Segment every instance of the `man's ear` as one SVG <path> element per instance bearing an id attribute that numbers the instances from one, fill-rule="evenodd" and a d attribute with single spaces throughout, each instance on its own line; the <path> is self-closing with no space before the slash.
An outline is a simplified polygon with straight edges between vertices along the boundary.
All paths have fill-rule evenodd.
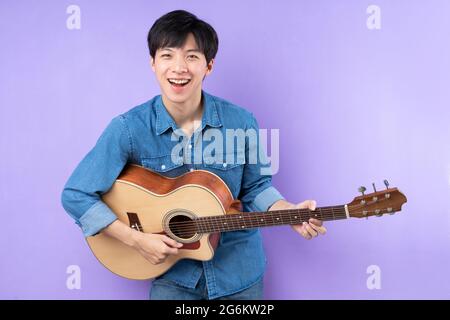
<path id="1" fill-rule="evenodd" d="M 155 72 L 155 68 L 154 59 L 155 58 L 151 57 L 150 62 L 151 67 L 153 72 Z"/>
<path id="2" fill-rule="evenodd" d="M 207 65 L 207 71 L 205 75 L 209 75 L 212 72 L 214 63 L 214 59 L 211 59 L 209 63 Z"/>

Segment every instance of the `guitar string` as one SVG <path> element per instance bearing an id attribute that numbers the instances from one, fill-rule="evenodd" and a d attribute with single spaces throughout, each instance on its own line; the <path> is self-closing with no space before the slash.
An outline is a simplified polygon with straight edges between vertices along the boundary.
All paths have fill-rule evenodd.
<path id="1" fill-rule="evenodd" d="M 240 223 L 241 219 L 237 219 L 237 214 L 232 215 L 224 216 L 212 216 L 206 217 L 209 221 L 204 220 L 206 219 L 197 219 L 189 221 L 176 222 L 171 224 L 171 230 L 178 231 L 185 231 L 187 230 L 193 232 L 198 229 L 204 227 L 200 223 L 208 223 L 212 225 L 223 226 L 223 223 L 230 223 L 227 225 L 236 227 L 243 224 Z M 274 218 L 281 218 L 283 223 L 286 224 L 286 218 L 289 218 L 291 224 L 292 222 L 292 214 L 280 214 L 274 215 L 269 213 L 265 213 L 258 216 L 254 215 L 240 215 L 244 217 L 242 221 L 252 223 L 259 222 L 261 221 L 255 221 L 265 216 L 266 222 L 265 224 L 257 223 L 257 226 L 267 226 L 267 221 L 271 219 L 274 221 L 273 217 Z M 339 219 L 336 219 L 336 215 L 341 214 L 342 216 L 343 212 L 341 209 L 341 212 L 336 212 L 336 214 L 328 212 L 324 212 L 320 217 L 316 216 L 315 217 L 326 221 L 333 220 L 343 219 L 347 216 L 337 217 Z M 292 211 L 298 213 L 301 218 L 305 221 L 312 217 L 309 212 L 300 213 L 296 211 Z M 303 219 L 305 215 L 307 219 Z M 368 211 L 368 213 L 373 213 L 370 211 Z M 224 221 L 224 217 L 226 221 Z"/>
<path id="2" fill-rule="evenodd" d="M 335 209 L 321 210 L 325 212 L 319 213 L 314 213 L 314 211 L 306 211 L 300 212 L 296 210 L 286 210 L 279 214 L 275 212 L 260 212 L 250 213 L 234 214 L 212 216 L 200 217 L 193 220 L 187 221 L 181 221 L 170 223 L 171 226 L 177 226 L 191 224 L 198 221 L 207 223 L 208 222 L 222 222 L 216 219 L 222 219 L 229 220 L 223 222 L 233 222 L 230 220 L 237 219 L 234 221 L 239 221 L 238 216 L 243 218 L 241 219 L 255 219 L 266 218 L 266 220 L 270 218 L 275 218 L 279 217 L 284 218 L 292 217 L 294 213 L 301 215 L 309 215 L 310 218 L 323 218 L 321 217 L 330 218 L 335 216 L 338 214 L 344 214 L 343 208 L 333 208 Z M 212 221 L 206 221 L 207 219 Z M 339 210 L 340 212 L 336 211 Z"/>
<path id="3" fill-rule="evenodd" d="M 170 223 L 171 226 L 180 226 L 188 224 L 194 222 L 204 223 L 213 222 L 238 222 L 242 220 L 258 220 L 263 219 L 268 220 L 276 218 L 281 218 L 283 219 L 296 217 L 292 214 L 296 213 L 299 216 L 304 216 L 306 215 L 310 218 L 318 218 L 320 221 L 320 218 L 329 218 L 334 217 L 339 214 L 338 212 L 334 212 L 330 213 L 325 212 L 321 214 L 310 214 L 307 212 L 300 213 L 298 212 L 291 212 L 293 213 L 274 214 L 270 214 L 266 213 L 262 214 L 238 214 L 220 215 L 214 216 L 200 217 L 194 220 L 190 221 L 182 221 L 178 222 Z M 341 214 L 344 212 L 339 213 Z"/>
<path id="4" fill-rule="evenodd" d="M 263 226 L 267 226 L 267 223 L 262 224 L 252 220 L 260 219 L 259 216 L 264 216 L 266 220 L 272 218 L 272 226 L 273 224 L 273 218 L 282 218 L 282 224 L 295 224 L 290 221 L 286 223 L 285 219 L 288 218 L 292 221 L 292 214 L 305 215 L 309 218 L 315 217 L 324 220 L 328 218 L 334 218 L 332 220 L 337 220 L 333 211 L 336 210 L 342 211 L 335 214 L 343 214 L 342 210 L 345 206 L 330 206 L 328 207 L 321 207 L 313 211 L 306 209 L 291 209 L 263 212 L 257 212 L 258 216 L 254 214 L 244 213 L 239 216 L 244 216 L 243 220 L 247 219 L 249 223 L 257 223 L 256 227 Z M 172 222 L 170 229 L 174 232 L 179 232 L 192 233 L 201 231 L 202 227 L 216 228 L 223 229 L 223 223 L 230 223 L 229 226 L 235 230 L 239 230 L 241 225 L 240 220 L 235 218 L 240 214 L 232 214 L 228 215 L 223 215 L 202 217 L 189 221 Z M 354 205 L 349 207 L 349 209 L 354 210 L 354 208 L 362 207 L 365 205 Z M 379 202 L 386 200 L 388 198 L 383 198 L 378 201 Z M 209 225 L 202 226 L 201 223 L 209 223 Z M 311 216 L 311 213 L 315 214 L 317 216 Z M 223 221 L 225 216 L 227 221 Z M 150 225 L 141 226 L 142 228 Z M 347 218 L 346 217 L 338 218 L 341 219 Z M 367 211 L 367 213 L 371 213 L 371 211 Z M 250 229 L 254 227 L 246 227 Z M 246 221 L 243 221 L 245 226 Z M 373 213 L 377 213 L 374 210 Z M 209 220 L 207 222 L 205 218 Z"/>
<path id="5" fill-rule="evenodd" d="M 305 214 L 310 214 L 312 219 L 315 214 L 317 218 L 326 217 L 330 217 L 334 216 L 334 210 L 339 211 L 335 214 L 343 213 L 344 206 L 329 206 L 327 207 L 320 207 L 315 210 L 301 209 L 292 209 L 280 210 L 264 212 L 251 212 L 253 213 L 244 212 L 240 215 L 246 218 L 256 218 L 256 215 L 258 215 L 270 218 L 271 217 L 282 217 L 284 218 L 289 217 L 296 213 L 300 215 Z M 210 219 L 231 219 L 235 218 L 239 215 L 238 213 L 234 214 L 212 216 L 200 217 L 190 221 L 185 221 L 175 222 L 171 223 L 172 226 L 192 224 L 192 221 L 196 221 Z M 352 205 L 354 206 L 349 206 L 349 210 L 354 210 L 354 208 L 360 208 L 365 205 Z M 372 213 L 372 211 L 367 211 L 367 213 Z M 386 200 L 382 199 L 378 202 Z M 218 221 L 210 221 L 213 222 L 220 222 Z M 373 213 L 377 213 L 374 210 Z"/>
<path id="6" fill-rule="evenodd" d="M 258 214 L 266 216 L 276 215 L 281 216 L 285 216 L 286 214 L 290 215 L 296 213 L 301 214 L 312 213 L 321 215 L 321 211 L 325 211 L 325 215 L 329 211 L 337 210 L 341 211 L 344 209 L 344 205 L 339 206 L 334 206 L 320 207 L 315 210 L 310 210 L 305 208 L 299 209 L 287 209 L 271 211 L 259 212 L 242 212 L 241 214 L 244 216 L 254 215 Z M 194 220 L 209 218 L 212 217 L 214 218 L 219 217 L 236 217 L 240 213 L 231 213 L 233 214 L 212 216 L 200 217 Z M 359 204 L 358 205 L 348 206 L 348 210 L 353 210 L 356 208 L 361 208 L 367 205 L 370 205 L 376 203 L 374 202 L 363 205 Z M 182 221 L 180 222 L 175 222 L 172 224 L 176 224 L 180 223 L 183 224 L 186 222 Z M 378 202 L 384 201 L 388 199 L 382 198 Z M 357 212 L 360 213 L 362 212 Z"/>
<path id="7" fill-rule="evenodd" d="M 208 225 L 202 225 L 202 222 L 196 223 L 199 221 L 187 222 L 182 226 L 174 226 L 170 225 L 170 230 L 177 232 L 192 232 L 198 230 L 204 229 L 209 226 L 214 229 L 215 227 L 223 228 L 227 229 L 227 227 L 240 229 L 242 225 L 246 225 L 247 223 L 248 228 L 252 228 L 256 227 L 265 226 L 276 225 L 275 219 L 265 219 L 266 224 L 259 220 L 261 219 L 254 217 L 250 217 L 252 218 L 239 220 L 229 221 L 220 221 L 216 220 L 212 221 L 207 221 Z M 299 224 L 302 222 L 308 220 L 301 217 L 303 221 L 297 223 L 290 218 L 289 217 L 289 222 L 282 218 L 279 222 L 283 224 Z"/>
<path id="8" fill-rule="evenodd" d="M 246 222 L 254 223 L 260 221 L 243 221 L 244 223 L 239 223 L 239 220 L 236 221 L 232 221 L 226 226 L 230 228 L 224 230 L 224 225 L 218 221 L 212 221 L 208 225 L 204 226 L 194 223 L 190 221 L 185 223 L 187 224 L 183 227 L 171 227 L 170 230 L 181 235 L 187 235 L 195 233 L 206 233 L 218 231 L 230 231 L 243 229 L 242 226 L 244 224 L 244 229 L 248 229 L 260 227 L 281 225 L 290 224 L 298 224 L 292 221 L 288 222 L 282 219 L 280 224 L 275 223 L 267 224 L 258 223 L 252 226 L 245 226 Z M 332 221 L 333 220 L 339 220 L 344 219 L 347 217 L 341 216 L 339 217 L 333 217 Z M 203 230 L 206 226 L 209 230 Z M 309 219 L 307 219 L 301 219 L 305 221 Z M 303 222 L 302 220 L 298 222 Z"/>

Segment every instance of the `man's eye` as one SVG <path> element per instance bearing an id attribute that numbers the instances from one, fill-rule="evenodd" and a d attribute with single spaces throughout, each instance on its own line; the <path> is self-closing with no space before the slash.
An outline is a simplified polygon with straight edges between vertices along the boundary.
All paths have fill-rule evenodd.
<path id="1" fill-rule="evenodd" d="M 162 54 L 161 57 L 170 57 L 170 55 L 168 54 Z"/>
<path id="2" fill-rule="evenodd" d="M 197 56 L 193 55 L 189 55 L 188 58 L 193 59 L 197 59 Z"/>

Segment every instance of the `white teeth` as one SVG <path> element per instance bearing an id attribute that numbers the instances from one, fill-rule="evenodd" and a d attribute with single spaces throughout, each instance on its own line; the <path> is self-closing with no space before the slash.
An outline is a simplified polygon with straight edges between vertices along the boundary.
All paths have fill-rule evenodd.
<path id="1" fill-rule="evenodd" d="M 189 82 L 191 80 L 189 79 L 169 79 L 168 78 L 169 82 L 177 84 L 185 84 Z"/>

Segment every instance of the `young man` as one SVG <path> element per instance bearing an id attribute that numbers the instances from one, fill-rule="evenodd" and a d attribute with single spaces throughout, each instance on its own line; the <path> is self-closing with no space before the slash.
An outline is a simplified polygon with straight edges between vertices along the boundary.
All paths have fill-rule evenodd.
<path id="1" fill-rule="evenodd" d="M 215 31 L 210 25 L 188 12 L 180 10 L 168 13 L 157 20 L 149 31 L 148 42 L 151 58 L 151 67 L 161 88 L 161 95 L 114 118 L 98 140 L 95 146 L 80 163 L 69 179 L 62 194 L 62 203 L 67 212 L 71 215 L 87 237 L 101 232 L 115 238 L 136 249 L 154 265 L 164 261 L 168 255 L 177 254 L 181 244 L 164 235 L 139 232 L 120 222 L 99 196 L 108 191 L 127 163 L 133 163 L 141 165 L 166 176 L 175 177 L 193 170 L 199 169 L 212 171 L 223 179 L 236 199 L 240 199 L 245 211 L 262 211 L 295 208 L 315 209 L 315 201 L 309 200 L 296 205 L 287 202 L 271 184 L 271 175 L 261 175 L 262 163 L 230 163 L 222 162 L 218 165 L 205 161 L 192 161 L 196 152 L 201 154 L 207 144 L 202 138 L 211 129 L 224 134 L 227 129 L 258 130 L 258 125 L 251 113 L 233 104 L 203 91 L 202 84 L 205 77 L 211 74 L 218 47 L 218 39 Z M 150 299 L 263 299 L 262 283 L 266 262 L 259 229 L 248 230 L 222 233 L 219 243 L 212 260 L 204 262 L 186 259 L 181 260 L 164 274 L 153 281 Z M 326 232 L 320 220 L 310 219 L 309 223 L 293 226 L 294 230 L 308 240 Z M 182 161 L 173 161 L 173 150 L 179 140 L 173 137 L 183 139 L 186 143 L 182 151 Z M 233 160 L 241 156 L 248 160 L 250 145 L 232 151 L 224 150 L 224 160 L 227 152 L 233 152 Z"/>

